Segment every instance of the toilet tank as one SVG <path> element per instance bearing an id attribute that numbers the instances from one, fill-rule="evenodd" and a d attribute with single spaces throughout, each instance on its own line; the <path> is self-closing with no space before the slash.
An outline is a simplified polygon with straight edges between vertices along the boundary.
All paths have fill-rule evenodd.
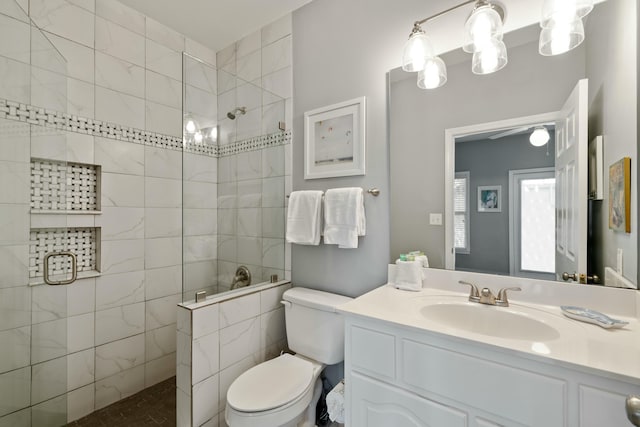
<path id="1" fill-rule="evenodd" d="M 344 358 L 344 321 L 342 315 L 336 311 L 336 307 L 353 299 L 352 298 L 321 291 L 298 287 L 294 287 L 286 291 L 283 295 L 283 303 L 285 307 L 285 316 L 288 345 L 290 349 L 303 356 L 328 365 L 341 362 Z"/>

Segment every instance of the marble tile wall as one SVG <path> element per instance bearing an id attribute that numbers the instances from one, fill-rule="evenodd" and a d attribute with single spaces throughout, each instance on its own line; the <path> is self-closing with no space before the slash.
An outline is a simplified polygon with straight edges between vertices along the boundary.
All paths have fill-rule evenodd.
<path id="1" fill-rule="evenodd" d="M 81 417 L 176 374 L 176 306 L 181 300 L 182 266 L 182 152 L 156 144 L 144 144 L 159 134 L 172 141 L 182 137 L 182 54 L 183 50 L 216 66 L 214 52 L 114 0 L 36 0 L 15 2 L 8 0 L 0 4 L 0 98 L 52 110 L 51 126 L 45 127 L 29 124 L 30 114 L 0 121 L 0 425 L 23 426 L 58 426 Z M 31 157 L 101 165 L 101 214 L 66 216 L 64 226 L 97 227 L 101 228 L 100 276 L 78 280 L 68 287 L 28 286 L 29 229 L 44 221 L 29 213 L 30 194 L 29 171 Z M 202 229 L 193 235 L 215 233 L 217 160 L 214 156 L 184 153 L 196 167 L 185 178 L 185 194 L 208 201 L 198 213 Z M 75 122 L 101 121 L 117 124 L 119 133 L 56 128 L 56 119 L 68 123 L 72 116 Z M 213 246 L 204 238 L 187 243 L 192 257 L 210 256 Z M 121 136 L 132 128 L 145 132 L 144 139 L 129 141 Z M 27 4 L 33 21 L 43 32 L 31 28 L 26 14 Z"/>
<path id="2" fill-rule="evenodd" d="M 255 289 L 246 288 L 243 296 L 231 295 L 216 302 L 182 306 L 178 308 L 177 323 L 177 427 L 204 426 L 225 426 L 224 413 L 227 389 L 238 376 L 253 366 L 279 355 L 281 351 L 286 349 L 286 335 L 284 317 L 284 309 L 280 303 L 283 292 L 292 286 L 289 282 L 261 285 Z"/>
<path id="3" fill-rule="evenodd" d="M 239 219 L 229 221 L 243 232 L 226 246 L 240 247 L 248 258 L 240 261 L 259 266 L 257 278 L 268 277 L 272 270 L 287 278 L 290 264 L 282 260 L 287 250 L 275 233 L 283 226 L 283 197 L 290 182 L 290 143 L 269 147 L 251 156 L 235 148 L 226 151 L 249 159 L 251 167 L 232 177 L 233 187 L 244 191 L 228 194 L 220 191 L 217 153 L 185 153 L 184 189 L 181 153 L 174 144 L 182 137 L 181 89 L 182 85 L 182 50 L 215 66 L 216 53 L 114 0 L 8 0 L 0 5 L 0 97 L 6 120 L 0 118 L 0 182 L 12 185 L 0 185 L 0 321 L 0 418 L 0 426 L 62 425 L 176 374 L 176 356 L 176 304 L 181 301 L 182 253 L 196 268 L 184 270 L 187 275 L 216 280 L 220 245 L 216 237 L 219 226 L 217 204 L 227 196 L 243 201 L 235 207 Z M 82 279 L 67 287 L 28 286 L 28 229 L 43 222 L 29 214 L 29 167 L 31 157 L 101 165 L 101 214 L 75 216 L 69 225 L 101 228 L 101 276 Z M 280 56 L 287 65 L 281 68 L 271 60 L 263 65 L 261 52 L 260 73 L 253 83 L 261 86 L 260 108 L 250 88 L 234 87 L 233 92 L 255 102 L 251 117 L 262 117 L 259 133 L 235 128 L 234 136 L 264 135 L 272 130 L 261 125 L 276 122 L 265 118 L 291 114 L 290 55 Z M 290 48 L 290 15 L 260 31 L 259 51 L 278 42 Z M 262 321 L 247 324 L 257 340 L 246 345 L 264 355 Z M 215 93 L 224 77 L 217 75 L 199 81 Z M 242 60 L 258 49 L 246 49 L 247 40 L 239 44 L 234 61 Z M 196 80 L 185 89 L 201 100 L 203 87 Z M 198 384 L 208 391 L 214 382 L 211 375 Z M 273 313 L 263 319 L 270 330 L 278 315 Z M 184 246 L 182 239 L 182 219 L 192 218 L 184 228 Z M 226 354 L 218 360 L 229 364 L 233 358 Z M 41 29 L 31 28 L 29 18 Z M 258 230 L 269 231 L 257 237 Z"/>
<path id="4" fill-rule="evenodd" d="M 223 147 L 235 141 L 277 131 L 279 121 L 284 120 L 288 130 L 291 125 L 292 76 L 291 59 L 291 15 L 289 14 L 240 40 L 217 53 L 218 75 L 218 115 L 220 131 L 220 154 L 218 166 L 218 287 L 220 291 L 228 289 L 239 265 L 246 265 L 252 273 L 255 282 L 266 280 L 274 273 L 280 278 L 290 278 L 290 247 L 284 240 L 286 197 L 291 192 L 291 144 L 238 153 L 227 153 Z M 234 121 L 225 116 L 237 106 L 247 107 L 247 115 L 238 115 Z"/>
<path id="5" fill-rule="evenodd" d="M 176 356 L 176 305 L 181 301 L 182 249 L 182 205 L 181 152 L 94 137 L 89 137 L 82 147 L 84 160 L 102 165 L 102 213 L 97 215 L 74 215 L 65 219 L 70 225 L 80 221 L 84 227 L 99 227 L 101 231 L 101 271 L 98 277 L 80 279 L 68 287 L 29 286 L 29 229 L 43 219 L 33 216 L 29 224 L 29 181 L 4 181 L 0 193 L 27 194 L 21 199 L 13 199 L 10 194 L 0 194 L 0 349 L 0 394 L 7 394 L 0 404 L 0 425 L 27 426 L 47 411 L 55 414 L 36 425 L 57 425 L 80 417 L 174 375 Z M 29 153 L 7 142 L 19 142 L 29 147 L 30 125 L 0 119 L 0 170 L 5 163 L 29 169 Z M 216 171 L 217 158 L 191 154 L 204 170 Z M 194 256 L 216 247 L 205 241 L 202 247 L 193 246 Z M 56 138 L 72 140 L 77 136 L 73 133 L 60 131 Z M 17 126 L 23 134 L 13 136 L 5 134 Z M 201 219 L 215 227 L 215 218 L 204 215 Z"/>

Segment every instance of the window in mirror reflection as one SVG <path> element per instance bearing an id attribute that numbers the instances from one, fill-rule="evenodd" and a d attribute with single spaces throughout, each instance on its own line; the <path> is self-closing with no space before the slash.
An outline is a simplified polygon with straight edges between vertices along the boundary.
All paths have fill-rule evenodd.
<path id="1" fill-rule="evenodd" d="M 470 253 L 469 237 L 470 233 L 468 225 L 469 223 L 469 191 L 470 171 L 455 172 L 454 187 L 454 240 L 456 252 L 466 254 Z"/>

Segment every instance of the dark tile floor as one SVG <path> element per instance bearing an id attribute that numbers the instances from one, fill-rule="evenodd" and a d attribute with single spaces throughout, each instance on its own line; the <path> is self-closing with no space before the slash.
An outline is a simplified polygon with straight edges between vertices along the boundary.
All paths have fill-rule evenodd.
<path id="1" fill-rule="evenodd" d="M 176 425 L 176 377 L 171 378 L 93 413 L 69 424 L 68 427 L 104 427 L 129 426 L 133 427 L 144 426 L 160 426 L 167 427 Z"/>

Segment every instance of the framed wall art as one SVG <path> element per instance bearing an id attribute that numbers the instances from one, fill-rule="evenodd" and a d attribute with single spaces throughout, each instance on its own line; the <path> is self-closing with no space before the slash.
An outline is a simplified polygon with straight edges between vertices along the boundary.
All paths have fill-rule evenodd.
<path id="1" fill-rule="evenodd" d="M 477 190 L 478 194 L 477 206 L 478 212 L 502 212 L 501 185 L 495 185 L 493 186 L 478 186 Z"/>
<path id="2" fill-rule="evenodd" d="M 304 114 L 304 135 L 305 179 L 309 179 L 361 175 L 365 175 L 365 96 L 351 100 L 309 111 Z"/>
<path id="3" fill-rule="evenodd" d="M 631 193 L 631 161 L 630 157 L 624 157 L 610 166 L 609 171 L 609 228 L 615 231 L 619 231 L 629 233 L 631 232 L 630 215 L 631 205 L 630 201 Z"/>

